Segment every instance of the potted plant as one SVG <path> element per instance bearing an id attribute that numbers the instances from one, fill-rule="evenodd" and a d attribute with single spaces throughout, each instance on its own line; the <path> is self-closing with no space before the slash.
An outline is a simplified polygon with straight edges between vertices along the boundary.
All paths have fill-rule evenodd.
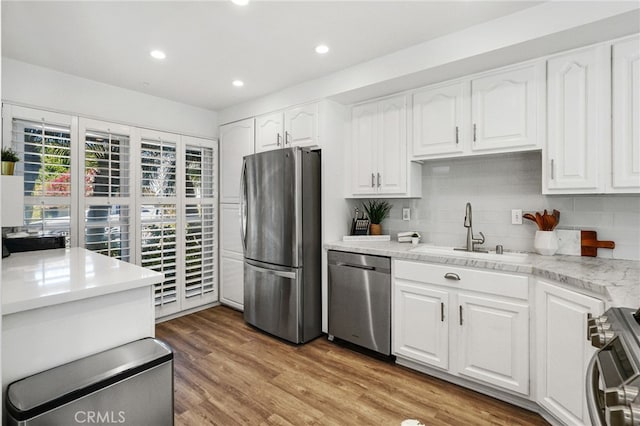
<path id="1" fill-rule="evenodd" d="M 5 148 L 2 148 L 1 153 L 1 162 L 2 170 L 1 168 L 2 175 L 13 175 L 14 173 L 15 163 L 19 161 L 19 157 L 15 151 L 9 147 Z"/>
<path id="2" fill-rule="evenodd" d="M 388 216 L 391 209 L 391 205 L 385 201 L 374 200 L 370 200 L 366 203 L 363 203 L 363 207 L 371 223 L 370 226 L 370 235 L 381 235 L 381 222 Z"/>

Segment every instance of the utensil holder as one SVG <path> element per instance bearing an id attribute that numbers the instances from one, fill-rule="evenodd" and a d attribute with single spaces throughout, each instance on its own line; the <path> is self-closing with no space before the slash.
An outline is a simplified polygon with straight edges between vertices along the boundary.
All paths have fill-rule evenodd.
<path id="1" fill-rule="evenodd" d="M 551 256 L 555 254 L 558 249 L 558 242 L 557 237 L 554 231 L 544 231 L 538 230 L 535 235 L 534 244 L 534 248 L 535 252 L 541 255 Z"/>

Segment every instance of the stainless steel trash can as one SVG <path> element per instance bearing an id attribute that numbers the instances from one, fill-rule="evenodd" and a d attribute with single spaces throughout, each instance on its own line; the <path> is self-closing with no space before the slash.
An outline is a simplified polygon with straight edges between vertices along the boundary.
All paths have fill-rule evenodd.
<path id="1" fill-rule="evenodd" d="M 173 352 L 167 344 L 152 338 L 145 338 L 44 371 L 12 383 L 7 387 L 6 400 L 7 424 L 12 425 L 69 425 L 80 424 L 169 425 L 173 425 Z"/>

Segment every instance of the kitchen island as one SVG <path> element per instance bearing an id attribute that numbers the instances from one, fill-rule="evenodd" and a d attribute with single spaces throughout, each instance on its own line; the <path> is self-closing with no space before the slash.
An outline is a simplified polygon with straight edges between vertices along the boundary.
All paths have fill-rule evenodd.
<path id="1" fill-rule="evenodd" d="M 81 248 L 70 248 L 16 253 L 2 260 L 2 379 L 3 392 L 9 383 L 29 375 L 141 338 L 154 336 L 155 320 L 153 297 L 153 286 L 164 278 L 162 274 Z"/>

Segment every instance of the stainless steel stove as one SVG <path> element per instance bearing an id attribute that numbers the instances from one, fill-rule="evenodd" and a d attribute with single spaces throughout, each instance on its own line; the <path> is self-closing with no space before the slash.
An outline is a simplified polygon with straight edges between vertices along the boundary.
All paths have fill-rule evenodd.
<path id="1" fill-rule="evenodd" d="M 587 373 L 586 389 L 588 406 L 592 424 L 596 426 L 620 426 L 625 425 L 640 426 L 640 309 L 636 310 L 631 308 L 610 308 L 601 317 L 589 319 L 589 338 L 593 346 L 599 348 L 590 363 Z"/>

